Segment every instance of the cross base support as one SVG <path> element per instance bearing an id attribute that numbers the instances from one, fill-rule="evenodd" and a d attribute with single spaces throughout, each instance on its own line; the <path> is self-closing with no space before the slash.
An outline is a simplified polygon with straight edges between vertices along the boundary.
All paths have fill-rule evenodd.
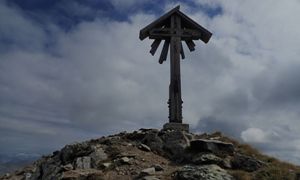
<path id="1" fill-rule="evenodd" d="M 164 123 L 163 130 L 177 130 L 182 131 L 189 132 L 189 124 L 177 123 L 166 123 L 165 125 Z"/>

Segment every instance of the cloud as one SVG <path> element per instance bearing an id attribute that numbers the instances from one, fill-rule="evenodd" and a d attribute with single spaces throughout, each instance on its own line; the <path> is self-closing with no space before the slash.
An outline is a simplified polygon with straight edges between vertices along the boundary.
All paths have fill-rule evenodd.
<path id="1" fill-rule="evenodd" d="M 4 2 L 0 2 L 0 7 L 1 14 L 0 21 L 0 41 L 1 39 L 0 48 L 0 52 L 4 53 L 10 48 L 20 48 L 27 49 L 33 51 L 39 51 L 43 47 L 43 43 L 46 38 L 45 33 L 34 22 L 23 17 L 21 13 L 15 9 L 7 7 Z M 31 42 L 30 46 L 28 46 L 27 42 Z"/>
<path id="2" fill-rule="evenodd" d="M 289 127 L 287 126 L 277 125 L 267 129 L 255 128 L 256 127 L 250 128 L 249 128 L 241 133 L 241 137 L 246 143 L 250 143 L 254 145 L 263 151 L 263 152 L 276 157 L 298 164 L 300 159 L 300 158 L 299 154 L 294 152 L 298 152 L 300 148 L 299 133 L 294 131 Z"/>
<path id="3" fill-rule="evenodd" d="M 253 89 L 254 95 L 257 98 L 261 99 L 266 106 L 274 108 L 276 107 L 280 108 L 289 106 L 291 108 L 298 108 L 300 101 L 300 92 L 299 94 L 300 86 L 299 81 L 296 80 L 295 77 L 299 76 L 300 63 L 296 61 L 287 64 L 284 62 L 280 62 L 271 66 L 260 75 L 260 78 L 257 78 L 256 82 Z"/>
<path id="4" fill-rule="evenodd" d="M 119 9 L 120 10 L 126 10 L 126 9 L 134 7 L 145 3 L 149 2 L 149 0 L 111 0 L 111 2 L 115 8 Z"/>
<path id="5" fill-rule="evenodd" d="M 63 10 L 70 6 L 69 16 L 96 16 L 88 20 L 82 19 L 67 31 L 49 18 L 43 16 L 45 23 L 40 23 L 20 9 L 2 2 L 0 6 L 0 82 L 0 142 L 7 145 L 3 150 L 29 151 L 42 147 L 53 150 L 69 142 L 112 133 L 124 130 L 132 130 L 142 127 L 160 128 L 167 121 L 168 111 L 167 106 L 169 75 L 169 60 L 162 65 L 158 64 L 159 51 L 153 58 L 149 53 L 151 41 L 147 40 L 141 42 L 138 38 L 139 30 L 159 16 L 139 11 L 128 15 L 128 21 L 119 21 L 99 15 L 89 6 L 84 7 L 76 1 L 73 5 L 63 6 Z M 288 2 L 254 1 L 239 2 L 230 0 L 225 3 L 221 1 L 194 1 L 195 8 L 188 3 L 184 3 L 182 10 L 214 34 L 209 43 L 196 42 L 196 51 L 190 53 L 185 46 L 186 59 L 181 61 L 182 73 L 183 114 L 184 122 L 189 123 L 193 131 L 210 132 L 217 130 L 251 144 L 263 151 L 281 158 L 299 163 L 299 108 L 299 84 L 297 80 L 299 65 L 298 59 L 299 55 L 300 29 L 296 15 L 300 7 L 299 2 L 294 0 Z M 115 8 L 130 8 L 150 3 L 146 1 L 113 1 Z M 206 7 L 211 10 L 220 9 L 220 11 L 212 16 L 208 11 L 203 11 Z M 172 6 L 167 2 L 163 9 Z M 80 13 L 75 15 L 76 9 L 80 9 Z M 26 145 L 21 144 L 26 140 Z"/>
<path id="6" fill-rule="evenodd" d="M 251 143 L 260 143 L 268 141 L 267 140 L 267 136 L 266 138 L 267 134 L 265 132 L 258 128 L 250 128 L 246 130 L 241 133 L 241 136 L 244 141 Z"/>
<path id="7" fill-rule="evenodd" d="M 216 131 L 222 132 L 226 136 L 233 137 L 237 139 L 242 140 L 240 136 L 241 132 L 241 130 L 246 128 L 247 126 L 248 125 L 243 122 L 239 122 L 239 120 L 237 119 L 233 120 L 223 119 L 217 119 L 221 117 L 214 117 L 210 116 L 212 117 L 202 117 L 195 128 L 194 131 L 201 131 L 198 133 L 209 133 L 218 132 Z"/>
<path id="8" fill-rule="evenodd" d="M 12 44 L 16 47 L 1 53 L 0 72 L 0 90 L 1 94 L 0 115 L 1 128 L 3 133 L 1 141 L 6 143 L 12 149 L 20 149 L 29 151 L 37 148 L 36 143 L 43 147 L 45 139 L 61 139 L 57 141 L 51 141 L 46 147 L 53 149 L 74 140 L 79 140 L 83 138 L 115 133 L 122 130 L 131 130 L 150 125 L 156 127 L 162 125 L 160 119 L 167 119 L 164 97 L 167 97 L 167 81 L 168 77 L 167 66 L 161 67 L 147 54 L 151 42 L 141 43 L 138 38 L 138 30 L 145 25 L 143 21 L 149 21 L 153 16 L 142 15 L 132 16 L 132 22 L 119 22 L 100 19 L 93 22 L 86 22 L 79 25 L 71 32 L 55 29 L 55 41 L 50 50 L 43 48 L 47 38 L 44 29 L 24 17 L 19 13 L 13 14 L 23 21 L 15 24 L 11 28 L 18 30 L 19 39 L 23 39 L 21 43 L 15 39 Z M 44 38 L 27 38 L 27 33 L 22 33 L 28 29 L 32 29 L 40 33 Z M 5 17 L 8 21 L 15 10 L 2 4 L 7 10 Z M 28 145 L 21 148 L 23 139 L 19 136 L 29 137 Z M 10 136 L 12 131 L 17 138 L 8 143 L 5 139 Z M 157 80 L 165 78 L 165 82 Z M 6 28 L 2 26 L 2 32 Z M 2 46 L 6 43 L 2 41 Z M 29 34 L 31 37 L 35 34 Z"/>
<path id="9" fill-rule="evenodd" d="M 222 13 L 213 17 L 206 16 L 201 12 L 191 12 L 192 17 L 198 22 L 204 23 L 207 28 L 212 30 L 213 36 L 211 43 L 215 44 L 217 48 L 224 56 L 224 60 L 229 61 L 231 65 L 226 68 L 224 74 L 215 77 L 220 80 L 214 87 L 214 82 L 203 88 L 212 93 L 206 94 L 205 98 L 210 98 L 210 101 L 201 101 L 201 105 L 205 107 L 198 108 L 199 112 L 200 120 L 196 126 L 202 131 L 209 130 L 209 131 L 222 129 L 228 134 L 234 134 L 237 138 L 241 138 L 267 153 L 278 156 L 284 159 L 299 163 L 299 155 L 295 149 L 297 149 L 300 136 L 298 132 L 300 125 L 298 121 L 299 117 L 299 94 L 297 77 L 299 64 L 297 57 L 300 55 L 298 50 L 300 39 L 299 33 L 300 26 L 294 23 L 298 17 L 294 15 L 299 10 L 300 6 L 299 1 L 291 1 L 287 4 L 278 2 L 271 6 L 269 1 L 260 2 L 256 1 L 248 1 L 238 2 L 233 0 L 228 2 L 218 1 L 211 2 L 205 1 L 195 1 L 199 4 L 214 7 L 222 7 Z M 201 94 L 204 94 L 205 90 L 201 90 Z M 225 128 L 230 125 L 234 128 Z M 286 152 L 294 152 L 292 155 Z M 292 142 L 287 144 L 287 141 Z"/>

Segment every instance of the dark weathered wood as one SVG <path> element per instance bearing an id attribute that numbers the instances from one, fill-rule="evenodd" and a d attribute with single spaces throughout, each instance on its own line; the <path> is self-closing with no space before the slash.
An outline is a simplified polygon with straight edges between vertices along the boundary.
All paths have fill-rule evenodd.
<path id="1" fill-rule="evenodd" d="M 149 39 L 154 39 L 152 40 L 159 39 L 163 39 L 161 40 L 169 39 L 173 36 L 165 36 L 155 35 L 153 36 L 149 36 Z M 190 36 L 185 36 L 181 37 L 181 39 L 182 41 L 191 40 L 191 36 L 190 38 Z M 192 39 L 193 40 L 198 40 L 196 39 Z"/>
<path id="2" fill-rule="evenodd" d="M 149 32 L 149 38 L 152 39 L 164 39 L 169 38 L 174 35 L 179 36 L 183 39 L 186 40 L 197 40 L 201 38 L 201 33 L 195 30 L 187 29 L 178 29 L 176 32 L 170 28 L 157 28 L 159 29 L 154 29 Z"/>
<path id="3" fill-rule="evenodd" d="M 187 28 L 194 29 L 198 31 L 202 34 L 201 38 L 200 38 L 203 42 L 208 43 L 208 42 L 210 39 L 212 35 L 213 34 L 206 29 L 200 25 L 190 18 L 180 11 L 179 10 L 175 12 L 178 13 L 182 19 L 182 25 Z"/>
<path id="4" fill-rule="evenodd" d="M 201 32 L 200 32 L 197 30 L 185 28 L 183 29 L 177 29 L 176 32 L 172 28 L 168 28 L 164 27 L 165 28 L 155 28 L 149 31 L 150 35 L 152 33 L 169 34 L 177 34 L 179 31 L 179 34 L 184 34 L 196 36 L 201 36 Z"/>
<path id="5" fill-rule="evenodd" d="M 162 40 L 165 40 L 158 63 L 162 64 L 167 59 L 169 47 L 170 47 L 170 74 L 169 97 L 168 103 L 169 105 L 169 122 L 176 124 L 182 124 L 182 107 L 181 88 L 180 65 L 180 57 L 185 60 L 185 55 L 182 43 L 182 41 L 185 41 L 190 51 L 195 51 L 195 44 L 192 40 L 201 40 L 207 43 L 211 37 L 212 34 L 207 30 L 185 15 L 179 11 L 179 5 L 161 17 L 144 28 L 140 32 L 140 39 L 142 40 L 148 37 L 151 39 L 155 39 L 151 46 L 150 54 L 154 55 Z"/>
<path id="6" fill-rule="evenodd" d="M 149 39 L 168 39 L 174 35 L 171 34 L 162 34 L 156 33 L 152 33 L 149 35 Z M 181 35 L 176 35 L 182 38 L 182 40 L 196 40 L 200 39 L 196 36 L 194 36 L 186 34 L 179 34 Z"/>
<path id="7" fill-rule="evenodd" d="M 193 37 L 195 37 L 195 40 L 201 39 L 203 42 L 207 43 L 211 37 L 212 35 L 212 33 L 207 30 L 190 18 L 184 14 L 179 10 L 180 8 L 180 6 L 178 6 L 173 9 L 150 24 L 141 30 L 140 33 L 139 38 L 142 40 L 150 36 L 150 31 L 157 28 L 159 29 L 163 27 L 164 25 L 169 24 L 170 17 L 174 15 L 178 16 L 181 20 L 181 27 L 184 29 L 188 29 L 192 30 Z"/>
<path id="8" fill-rule="evenodd" d="M 191 36 L 193 39 L 197 40 L 201 38 L 202 34 L 200 31 L 191 29 L 184 29 L 182 32 L 182 36 L 187 35 Z"/>
<path id="9" fill-rule="evenodd" d="M 169 45 L 170 44 L 169 40 L 165 40 L 161 54 L 159 59 L 159 63 L 162 64 L 164 60 L 165 61 L 166 61 L 168 53 Z"/>
<path id="10" fill-rule="evenodd" d="M 181 47 L 180 51 L 181 57 L 183 59 L 185 59 L 184 49 L 183 48 L 182 41 L 180 42 L 181 46 L 180 49 Z"/>
<path id="11" fill-rule="evenodd" d="M 191 52 L 195 50 L 195 43 L 191 40 L 187 40 L 185 41 L 188 47 Z"/>
<path id="12" fill-rule="evenodd" d="M 170 16 L 171 15 L 177 11 L 179 11 L 180 7 L 181 6 L 177 6 L 171 10 L 156 20 L 151 23 L 140 31 L 140 35 L 139 36 L 140 40 L 144 40 L 147 36 L 148 38 L 149 32 L 150 30 L 156 27 L 159 27 L 166 23 L 165 20 L 167 20 Z"/>
<path id="13" fill-rule="evenodd" d="M 170 69 L 171 76 L 171 80 L 169 88 L 169 122 L 174 123 L 182 123 L 182 109 L 181 88 L 180 67 L 180 58 L 181 40 L 180 35 L 179 37 L 181 26 L 181 20 L 179 16 L 175 15 L 171 16 L 171 28 L 175 30 L 176 34 L 175 35 L 171 37 L 170 48 L 170 63 L 171 71 Z"/>
<path id="14" fill-rule="evenodd" d="M 150 51 L 151 54 L 154 55 L 161 42 L 161 39 L 155 39 L 151 46 L 152 47 Z"/>

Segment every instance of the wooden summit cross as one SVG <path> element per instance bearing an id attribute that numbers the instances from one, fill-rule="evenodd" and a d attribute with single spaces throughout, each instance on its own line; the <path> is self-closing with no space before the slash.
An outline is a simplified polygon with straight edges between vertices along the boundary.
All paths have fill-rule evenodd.
<path id="1" fill-rule="evenodd" d="M 183 50 L 182 41 L 186 41 L 185 42 L 190 51 L 195 51 L 195 44 L 192 40 L 201 40 L 206 43 L 208 42 L 212 35 L 213 34 L 198 24 L 180 11 L 180 6 L 178 6 L 173 9 L 156 20 L 141 30 L 139 36 L 140 40 L 144 40 L 145 38 L 154 39 L 154 42 L 152 43 L 150 53 L 154 55 L 162 40 L 164 40 L 164 43 L 159 60 L 159 63 L 162 64 L 167 58 L 169 46 L 170 48 L 170 74 L 169 97 L 168 103 L 169 105 L 169 123 L 164 124 L 164 129 L 177 129 L 187 131 L 189 131 L 189 127 L 188 124 L 182 124 L 182 106 L 181 89 L 180 66 L 180 54 L 182 59 L 186 58 Z"/>

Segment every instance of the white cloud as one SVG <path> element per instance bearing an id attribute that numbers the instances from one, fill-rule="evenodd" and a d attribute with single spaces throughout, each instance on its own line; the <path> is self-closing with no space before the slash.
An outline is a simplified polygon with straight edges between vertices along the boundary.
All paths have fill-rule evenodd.
<path id="1" fill-rule="evenodd" d="M 41 50 L 43 43 L 46 39 L 46 36 L 42 29 L 36 24 L 33 21 L 29 20 L 22 16 L 20 12 L 5 5 L 5 2 L 0 2 L 0 37 L 1 41 L 6 41 L 5 45 L 8 46 L 10 45 L 14 47 L 11 48 L 16 48 L 20 47 L 25 48 L 30 48 L 31 51 L 37 51 Z M 1 49 L 5 49 L 6 47 L 2 45 L 2 43 L 1 42 L 0 47 Z M 28 46 L 27 42 L 31 42 L 30 46 Z M 13 46 L 18 46 L 16 47 Z"/>
<path id="2" fill-rule="evenodd" d="M 120 22 L 97 19 L 92 22 L 83 22 L 69 32 L 64 32 L 53 27 L 54 43 L 51 53 L 42 48 L 47 38 L 42 28 L 17 11 L 1 4 L 0 31 L 3 36 L 14 37 L 15 47 L 0 53 L 0 129 L 8 129 L 14 133 L 29 133 L 31 129 L 44 129 L 38 139 L 35 135 L 34 143 L 41 142 L 48 138 L 59 137 L 55 133 L 59 132 L 61 145 L 90 133 L 109 134 L 123 130 L 130 130 L 142 127 L 160 128 L 168 119 L 167 105 L 169 74 L 169 61 L 161 65 L 157 62 L 160 51 L 153 57 L 149 54 L 151 40 L 139 41 L 138 36 L 140 29 L 155 19 L 153 15 L 138 14 L 131 16 L 131 22 Z M 300 26 L 297 22 L 300 9 L 299 1 L 292 0 L 288 2 L 278 1 L 229 1 L 198 1 L 212 7 L 220 6 L 223 10 L 221 14 L 211 18 L 201 11 L 191 10 L 187 3 L 181 9 L 214 34 L 208 45 L 196 41 L 196 51 L 190 53 L 185 46 L 186 60 L 182 61 L 182 74 L 183 110 L 184 121 L 191 124 L 194 129 L 206 122 L 206 129 L 225 131 L 253 144 L 265 152 L 272 154 L 287 160 L 296 159 L 299 163 L 300 115 L 299 111 L 300 101 L 298 77 L 300 37 Z M 117 8 L 128 8 L 143 3 L 135 0 L 127 1 L 112 1 Z M 2 130 L 2 138 L 9 135 Z M 8 124 L 7 117 L 15 119 Z M 88 13 L 86 8 L 82 13 Z M 63 129 L 68 129 L 65 135 Z M 18 143 L 18 137 L 13 141 Z M 14 124 L 21 125 L 16 128 Z"/>
<path id="3" fill-rule="evenodd" d="M 112 0 L 110 1 L 115 7 L 116 8 L 120 10 L 125 10 L 129 8 L 133 8 L 134 7 L 142 4 L 151 0 Z"/>
<path id="4" fill-rule="evenodd" d="M 300 23 L 295 23 L 299 17 L 300 2 L 295 0 L 287 2 L 275 1 L 237 1 L 235 0 L 210 2 L 201 0 L 196 2 L 202 5 L 213 7 L 222 7 L 222 13 L 212 18 L 207 17 L 201 12 L 192 11 L 191 16 L 195 18 L 197 22 L 201 22 L 206 27 L 213 32 L 213 37 L 209 43 L 214 45 L 224 55 L 224 59 L 231 62 L 232 66 L 226 70 L 222 77 L 226 77 L 226 81 L 218 75 L 215 82 L 210 84 L 201 90 L 202 96 L 207 90 L 212 93 L 206 95 L 210 100 L 201 103 L 211 111 L 198 111 L 203 122 L 216 130 L 227 130 L 229 134 L 235 130 L 226 129 L 221 125 L 228 124 L 234 126 L 246 128 L 241 130 L 239 136 L 246 141 L 251 143 L 265 152 L 294 162 L 298 162 L 299 152 L 294 150 L 298 147 L 297 142 L 300 138 L 300 134 L 298 131 L 300 124 L 298 120 L 300 117 L 299 110 L 299 82 L 294 78 L 299 76 L 296 69 L 299 67 Z M 209 124 L 206 117 L 214 117 L 214 123 Z M 278 130 L 278 127 L 285 127 L 289 130 Z M 201 127 L 201 119 L 198 126 Z M 287 152 L 292 151 L 293 155 Z M 215 125 L 219 122 L 220 126 Z M 286 144 L 287 141 L 292 143 Z"/>
<path id="5" fill-rule="evenodd" d="M 255 146 L 267 154 L 288 161 L 298 164 L 300 159 L 300 154 L 298 153 L 299 149 L 300 140 L 299 139 L 299 135 L 297 132 L 293 131 L 287 126 L 280 126 L 276 125 L 270 127 L 266 129 L 254 128 L 249 128 L 241 133 L 241 137 L 244 142 L 249 143 Z"/>
<path id="6" fill-rule="evenodd" d="M 245 142 L 252 143 L 263 143 L 267 141 L 267 137 L 266 133 L 262 130 L 258 128 L 250 128 L 246 130 L 241 133 L 241 137 Z"/>

